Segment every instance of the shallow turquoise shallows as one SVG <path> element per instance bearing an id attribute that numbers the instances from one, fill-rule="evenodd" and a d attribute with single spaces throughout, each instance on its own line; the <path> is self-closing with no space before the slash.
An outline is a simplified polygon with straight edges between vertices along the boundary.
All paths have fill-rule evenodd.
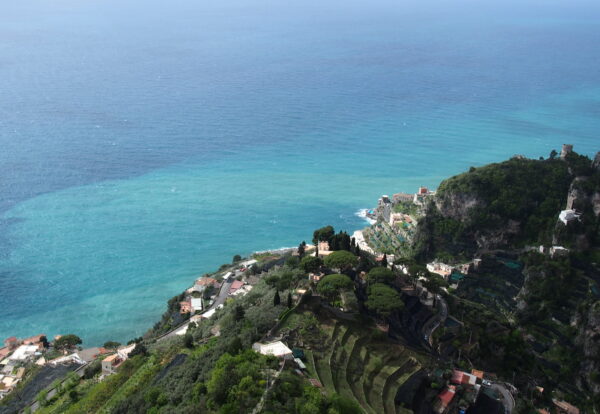
<path id="1" fill-rule="evenodd" d="M 76 333 L 90 346 L 109 340 L 125 341 L 145 333 L 165 310 L 166 300 L 185 289 L 198 276 L 230 261 L 233 255 L 309 242 L 314 228 L 329 224 L 350 232 L 367 224 L 355 215 L 359 209 L 373 206 L 382 194 L 414 190 L 421 185 L 436 187 L 444 177 L 517 154 L 538 158 L 568 142 L 589 156 L 600 148 L 600 3 L 589 1 L 452 1 L 222 0 L 218 1 L 64 0 L 25 0 L 0 4 L 0 336 Z"/>

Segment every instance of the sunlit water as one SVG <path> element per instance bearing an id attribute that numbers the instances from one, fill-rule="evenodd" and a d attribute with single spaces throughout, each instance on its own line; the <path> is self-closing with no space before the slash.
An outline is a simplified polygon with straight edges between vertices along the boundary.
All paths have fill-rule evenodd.
<path id="1" fill-rule="evenodd" d="M 142 334 L 161 316 L 167 299 L 183 290 L 197 276 L 231 260 L 232 255 L 308 242 L 314 228 L 329 224 L 350 232 L 367 224 L 355 212 L 373 205 L 381 194 L 415 190 L 420 184 L 434 187 L 446 176 L 519 153 L 538 158 L 567 142 L 588 156 L 600 149 L 600 6 L 591 2 L 564 2 L 394 1 L 184 1 L 23 1 L 0 4 L 0 337 L 76 332 L 92 345 L 111 339 L 123 341 Z"/>

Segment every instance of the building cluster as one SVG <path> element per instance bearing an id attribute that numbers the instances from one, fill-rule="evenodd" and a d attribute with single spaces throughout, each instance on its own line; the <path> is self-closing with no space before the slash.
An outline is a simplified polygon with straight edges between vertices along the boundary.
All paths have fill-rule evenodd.
<path id="1" fill-rule="evenodd" d="M 475 259 L 471 262 L 453 265 L 446 264 L 439 261 L 434 261 L 426 265 L 428 271 L 444 278 L 452 287 L 456 288 L 458 284 L 463 277 L 473 271 L 477 267 L 480 262 L 480 259 Z"/>
<path id="2" fill-rule="evenodd" d="M 48 345 L 46 335 L 40 334 L 23 340 L 13 336 L 4 340 L 4 345 L 0 350 L 0 400 L 10 393 L 23 378 L 27 367 L 30 363 L 44 361 L 42 355 Z"/>
<path id="3" fill-rule="evenodd" d="M 489 404 L 488 397 L 497 403 L 495 409 L 502 410 L 502 405 L 492 387 L 491 378 L 486 378 L 486 374 L 482 371 L 473 369 L 470 373 L 454 369 L 452 372 L 451 377 L 445 386 L 435 399 L 433 406 L 434 411 L 438 414 L 442 414 L 450 412 L 466 412 L 470 406 L 485 405 Z M 491 413 L 497 411 L 492 409 Z"/>

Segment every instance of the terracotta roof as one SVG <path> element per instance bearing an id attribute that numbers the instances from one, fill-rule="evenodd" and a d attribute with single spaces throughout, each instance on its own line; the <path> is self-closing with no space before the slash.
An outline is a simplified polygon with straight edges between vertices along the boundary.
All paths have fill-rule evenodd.
<path id="1" fill-rule="evenodd" d="M 452 400 L 456 392 L 452 389 L 447 388 L 439 394 L 438 397 L 442 402 L 444 406 L 447 406 Z"/>
<path id="2" fill-rule="evenodd" d="M 471 374 L 480 379 L 483 379 L 484 373 L 484 372 L 480 370 L 472 369 Z"/>
<path id="3" fill-rule="evenodd" d="M 119 358 L 118 354 L 114 354 L 105 358 L 103 361 L 110 362 L 112 362 L 118 359 Z"/>
<path id="4" fill-rule="evenodd" d="M 241 281 L 237 281 L 237 280 L 233 282 L 232 283 L 230 289 L 231 290 L 236 290 L 242 287 L 245 284 Z"/>
<path id="5" fill-rule="evenodd" d="M 3 342 L 13 342 L 17 341 L 17 338 L 15 336 L 11 336 L 13 337 L 10 337 L 4 340 L 6 341 Z"/>
<path id="6" fill-rule="evenodd" d="M 213 284 L 217 283 L 217 280 L 209 277 L 202 277 L 196 280 L 196 285 L 205 286 L 213 285 Z"/>
<path id="7" fill-rule="evenodd" d="M 25 344 L 36 344 L 40 342 L 42 337 L 46 337 L 46 335 L 44 334 L 40 334 L 35 336 L 34 336 L 24 339 L 23 342 Z"/>

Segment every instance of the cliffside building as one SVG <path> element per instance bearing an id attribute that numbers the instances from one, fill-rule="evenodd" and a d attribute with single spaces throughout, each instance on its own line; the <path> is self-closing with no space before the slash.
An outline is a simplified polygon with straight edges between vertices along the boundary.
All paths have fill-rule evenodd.
<path id="1" fill-rule="evenodd" d="M 564 210 L 560 212 L 559 216 L 559 220 L 563 222 L 566 226 L 570 222 L 574 220 L 579 219 L 580 215 L 574 210 Z"/>

